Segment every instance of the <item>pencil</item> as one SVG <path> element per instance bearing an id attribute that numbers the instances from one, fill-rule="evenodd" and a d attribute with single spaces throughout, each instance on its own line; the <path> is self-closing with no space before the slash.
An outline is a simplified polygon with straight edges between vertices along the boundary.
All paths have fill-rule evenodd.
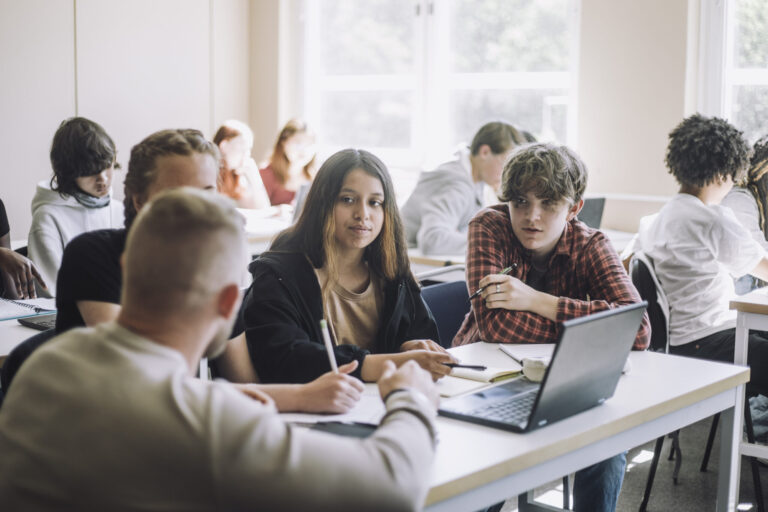
<path id="1" fill-rule="evenodd" d="M 510 273 L 510 272 L 518 265 L 514 264 L 513 265 L 506 268 L 499 272 L 500 275 L 505 275 Z M 486 287 L 482 287 L 475 292 L 471 295 L 469 296 L 468 300 L 471 300 L 470 301 L 474 298 L 480 295 L 485 288 Z"/>
<path id="2" fill-rule="evenodd" d="M 334 373 L 337 374 L 339 373 L 334 351 L 330 338 L 327 323 L 325 319 L 320 319 L 320 326 L 322 333 L 331 368 Z"/>

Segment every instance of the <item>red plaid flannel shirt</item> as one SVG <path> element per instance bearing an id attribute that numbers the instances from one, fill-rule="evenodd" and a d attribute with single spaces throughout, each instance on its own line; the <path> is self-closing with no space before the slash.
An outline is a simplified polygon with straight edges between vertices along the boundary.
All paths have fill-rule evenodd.
<path id="1" fill-rule="evenodd" d="M 556 343 L 560 328 L 559 322 L 623 305 L 640 302 L 640 297 L 626 273 L 616 252 L 602 232 L 590 228 L 578 221 L 567 222 L 566 228 L 555 248 L 546 273 L 544 292 L 558 297 L 557 323 L 529 311 L 512 311 L 504 309 L 487 309 L 482 299 L 473 299 L 472 306 L 453 342 L 454 346 L 480 341 L 503 343 Z M 466 276 L 470 294 L 478 289 L 480 280 L 486 276 L 516 264 L 511 275 L 525 282 L 531 265 L 530 255 L 514 236 L 506 203 L 483 209 L 469 223 Z M 634 348 L 640 350 L 647 348 L 650 340 L 650 326 L 646 313 L 634 343 Z"/>

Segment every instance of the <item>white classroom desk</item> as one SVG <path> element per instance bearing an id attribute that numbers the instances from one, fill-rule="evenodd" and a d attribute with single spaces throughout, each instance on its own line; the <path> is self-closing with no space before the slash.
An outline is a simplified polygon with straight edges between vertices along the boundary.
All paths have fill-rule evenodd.
<path id="1" fill-rule="evenodd" d="M 737 310 L 737 324 L 736 328 L 734 362 L 743 365 L 747 365 L 748 339 L 750 329 L 768 331 L 768 288 L 761 288 L 736 298 L 730 302 L 730 309 Z M 738 447 L 734 454 L 731 464 L 731 473 L 732 491 L 734 495 L 738 495 L 740 476 L 740 467 L 739 460 L 741 455 L 754 456 L 768 459 L 768 446 L 755 445 L 742 440 L 743 415 L 737 413 L 732 420 L 734 437 L 733 441 Z M 739 410 L 743 411 L 743 406 L 745 398 L 745 392 L 744 387 L 740 385 L 738 398 Z"/>
<path id="2" fill-rule="evenodd" d="M 17 320 L 8 320 L 0 321 L 0 367 L 7 356 L 15 347 L 28 338 L 40 332 L 40 331 L 20 325 Z"/>
<path id="3" fill-rule="evenodd" d="M 476 510 L 537 487 L 719 412 L 723 414 L 718 482 L 717 511 L 735 510 L 737 496 L 731 478 L 734 464 L 738 467 L 738 436 L 732 435 L 733 419 L 741 414 L 738 398 L 743 384 L 749 379 L 749 369 L 740 366 L 650 352 L 633 352 L 630 356 L 632 364 L 631 372 L 621 377 L 615 395 L 604 404 L 564 420 L 526 434 L 517 434 L 441 417 L 437 421 L 439 440 L 431 485 L 426 501 L 426 511 L 457 511 Z M 475 359 L 464 352 L 461 360 L 465 363 L 481 362 L 482 356 Z"/>

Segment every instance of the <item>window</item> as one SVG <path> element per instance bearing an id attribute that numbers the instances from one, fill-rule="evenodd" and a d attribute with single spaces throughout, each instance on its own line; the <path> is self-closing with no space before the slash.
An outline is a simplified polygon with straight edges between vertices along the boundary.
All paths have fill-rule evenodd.
<path id="1" fill-rule="evenodd" d="M 324 154 L 349 145 L 373 150 L 391 165 L 410 167 L 432 164 L 445 157 L 459 142 L 469 142 L 477 129 L 488 120 L 504 119 L 540 138 L 573 144 L 575 136 L 575 73 L 578 9 L 577 0 L 306 0 L 304 4 L 304 59 L 303 101 L 307 119 L 318 133 Z"/>
<path id="2" fill-rule="evenodd" d="M 758 138 L 768 134 L 768 52 L 768 2 L 764 0 L 730 0 L 727 6 L 726 47 L 723 100 L 725 116 L 744 132 L 750 143 L 754 143 Z"/>

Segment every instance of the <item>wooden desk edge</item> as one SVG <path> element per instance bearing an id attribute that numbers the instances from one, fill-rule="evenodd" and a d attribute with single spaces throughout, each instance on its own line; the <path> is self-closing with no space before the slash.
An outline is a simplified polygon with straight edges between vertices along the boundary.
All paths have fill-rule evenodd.
<path id="1" fill-rule="evenodd" d="M 740 312 L 765 315 L 768 315 L 768 299 L 763 303 L 758 303 L 735 300 L 730 301 L 729 305 L 730 309 Z"/>
<path id="2" fill-rule="evenodd" d="M 446 482 L 430 488 L 424 506 L 432 505 L 459 495 L 517 472 L 583 447 L 596 441 L 607 438 L 643 424 L 657 419 L 688 406 L 748 382 L 750 373 L 748 367 L 743 367 L 742 371 L 701 388 L 661 403 L 649 410 L 642 410 L 590 431 L 562 439 L 543 450 L 537 452 L 535 458 L 531 453 L 511 461 L 503 462 L 469 475 Z"/>

